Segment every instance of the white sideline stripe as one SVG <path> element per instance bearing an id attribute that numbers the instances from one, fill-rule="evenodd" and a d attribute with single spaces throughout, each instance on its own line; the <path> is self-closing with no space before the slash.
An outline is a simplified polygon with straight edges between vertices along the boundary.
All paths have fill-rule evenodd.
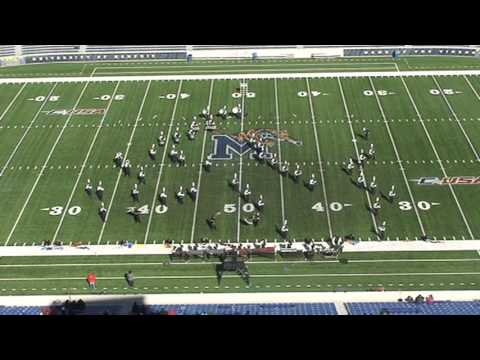
<path id="1" fill-rule="evenodd" d="M 480 162 L 480 157 L 477 151 L 473 145 L 469 137 L 459 119 L 456 113 L 452 107 L 450 103 L 439 84 L 435 76 L 432 76 L 433 79 L 443 98 L 454 117 L 470 147 L 474 154 L 478 162 L 479 160 Z"/>
<path id="2" fill-rule="evenodd" d="M 277 139 L 278 149 L 279 163 L 282 163 L 281 146 L 280 135 L 279 137 L 280 131 L 280 120 L 279 109 L 278 94 L 278 90 L 277 79 L 274 79 L 275 101 L 275 107 L 277 122 L 277 135 L 278 133 Z M 280 184 L 281 200 L 282 222 L 282 224 L 285 220 L 285 202 L 284 197 L 283 178 L 281 174 L 279 174 Z"/>
<path id="3" fill-rule="evenodd" d="M 235 74 L 185 75 L 163 76 L 159 75 L 139 76 L 112 76 L 90 77 L 57 77 L 23 78 L 4 78 L 0 79 L 0 84 L 29 83 L 44 83 L 59 82 L 63 83 L 74 82 L 99 82 L 114 81 L 129 82 L 144 81 L 167 80 L 239 80 L 272 79 L 293 79 L 316 78 L 346 78 L 375 77 L 408 77 L 431 76 L 452 76 L 475 75 L 480 75 L 480 70 L 433 70 L 429 71 L 405 71 L 399 72 L 395 71 L 375 72 L 353 72 L 299 73 L 291 72 L 293 73 L 243 74 Z"/>
<path id="4" fill-rule="evenodd" d="M 426 273 L 354 273 L 356 274 L 348 273 L 334 273 L 312 274 L 273 274 L 251 275 L 250 278 L 289 278 L 312 277 L 366 277 L 389 276 L 433 276 L 474 275 L 480 275 L 480 272 L 465 272 L 451 273 L 447 272 L 439 273 Z M 186 275 L 175 275 L 169 276 L 166 275 L 162 276 L 140 276 L 136 277 L 137 280 L 144 279 L 144 280 L 153 279 L 216 279 L 217 275 L 194 275 L 190 276 Z M 0 278 L 0 281 L 51 281 L 74 280 L 85 280 L 85 277 L 57 277 L 55 278 Z M 97 277 L 97 280 L 124 280 L 124 277 Z M 224 278 L 238 278 L 238 275 L 225 275 Z"/>
<path id="5" fill-rule="evenodd" d="M 241 209 L 242 187 L 242 182 L 243 160 L 243 156 L 240 156 L 239 169 L 239 183 L 238 190 L 239 188 L 238 200 L 237 213 L 238 211 L 237 224 L 237 242 L 240 242 L 241 219 L 241 215 L 242 211 Z M 241 132 L 245 131 L 244 130 L 244 123 L 245 101 L 245 96 L 243 91 L 241 90 L 242 95 L 241 110 Z M 246 79 L 244 79 L 239 82 L 244 83 Z"/>
<path id="6" fill-rule="evenodd" d="M 24 83 L 23 85 L 17 93 L 16 95 L 9 104 L 0 117 L 0 121 L 2 121 L 4 117 L 11 107 L 15 102 L 20 94 L 23 90 L 27 84 L 28 83 Z"/>
<path id="7" fill-rule="evenodd" d="M 168 149 L 172 129 L 178 103 L 183 83 L 183 81 L 180 81 L 179 84 L 174 105 L 167 134 L 166 142 L 164 146 L 164 150 L 161 163 L 165 163 L 165 159 Z M 144 244 L 146 244 L 149 236 L 151 223 L 155 210 L 155 206 L 157 199 L 158 191 L 162 174 L 163 172 L 164 166 L 161 166 L 158 175 L 152 203 L 150 210 L 149 217 L 145 234 L 144 240 Z"/>
<path id="8" fill-rule="evenodd" d="M 353 141 L 356 137 L 353 127 L 348 106 L 344 93 L 342 84 L 340 78 L 337 79 L 342 99 L 344 105 L 344 109 L 347 116 L 348 121 L 352 138 Z M 374 225 L 377 238 L 378 241 L 380 238 L 378 235 L 378 229 L 376 221 L 375 216 L 370 212 L 371 217 Z M 370 208 L 372 208 L 372 204 L 368 190 L 365 190 L 366 197 Z M 356 141 L 353 142 L 357 160 L 359 157 L 359 153 L 358 146 Z M 360 169 L 366 178 L 364 166 L 360 165 Z"/>
<path id="9" fill-rule="evenodd" d="M 131 147 L 133 138 L 140 118 L 142 113 L 145 102 L 151 86 L 151 81 L 149 81 L 136 118 L 127 146 L 124 157 L 124 159 L 127 159 L 128 153 Z M 113 193 L 112 194 L 105 219 L 102 226 L 97 243 L 98 245 L 101 242 L 103 235 L 109 216 L 110 212 L 118 187 L 122 173 L 122 169 L 120 169 L 118 173 Z"/>
<path id="10" fill-rule="evenodd" d="M 314 128 L 314 133 L 316 146 L 316 150 L 318 159 L 318 163 L 320 168 L 320 175 L 322 183 L 323 195 L 324 195 L 325 207 L 328 225 L 330 238 L 334 237 L 333 236 L 333 232 L 331 222 L 329 206 L 326 189 L 324 173 L 323 172 L 322 158 L 321 156 L 318 137 L 316 125 L 316 120 L 313 106 L 313 102 L 311 94 L 309 81 L 307 77 L 306 82 L 310 108 L 313 130 Z"/>
<path id="11" fill-rule="evenodd" d="M 200 192 L 201 182 L 203 170 L 203 165 L 205 150 L 207 135 L 208 132 L 205 126 L 204 132 L 204 136 L 202 146 L 201 156 L 199 169 L 199 173 L 197 183 L 197 188 L 198 190 L 195 202 L 193 217 L 192 229 L 191 234 L 191 243 L 193 243 L 194 236 L 195 232 L 197 214 L 198 208 L 199 198 L 201 193 Z M 214 80 L 211 81 L 209 98 L 208 103 L 208 108 L 211 109 L 212 98 L 213 94 Z"/>
<path id="12" fill-rule="evenodd" d="M 448 176 L 440 158 L 435 145 L 432 140 L 427 128 L 425 124 L 422 116 L 418 109 L 418 108 L 413 98 L 406 82 L 402 76 L 399 76 L 406 90 L 410 100 L 414 108 L 418 118 L 421 124 L 433 150 L 437 158 L 439 164 L 444 176 L 448 178 Z M 451 184 L 447 184 L 455 201 L 464 222 L 468 232 L 472 240 L 475 239 L 465 215 L 454 190 Z"/>
<path id="13" fill-rule="evenodd" d="M 170 71 L 166 70 L 140 71 L 122 71 L 116 72 L 121 74 L 144 75 L 149 73 L 156 74 L 176 74 L 180 72 L 183 73 L 201 73 L 205 74 L 216 73 L 235 73 L 241 71 L 253 71 L 256 73 L 263 73 L 279 71 L 292 71 L 291 67 L 289 68 L 279 68 L 275 68 L 263 69 L 251 69 L 228 70 L 224 69 L 214 70 L 174 70 Z M 369 70 L 386 71 L 391 70 L 391 67 L 354 67 L 348 68 L 336 67 L 338 68 L 333 67 L 331 68 L 325 68 L 321 71 L 332 70 L 348 70 L 352 71 L 357 69 L 362 70 L 368 69 Z M 113 72 L 103 71 L 105 72 L 96 72 L 95 74 L 100 76 L 105 75 L 109 75 Z M 297 68 L 293 70 L 300 71 L 310 71 L 313 69 L 307 68 Z"/>
<path id="14" fill-rule="evenodd" d="M 37 267 L 54 267 L 103 266 L 153 266 L 164 267 L 163 263 L 159 262 L 151 263 L 153 262 L 127 262 L 123 263 L 73 263 L 51 264 L 6 264 L 0 265 L 0 268 L 19 268 L 26 267 L 24 268 Z M 480 261 L 480 257 L 473 259 L 386 259 L 364 260 L 348 260 L 349 263 L 374 263 L 419 262 L 473 262 Z M 337 265 L 340 263 L 336 260 L 325 260 L 305 261 L 301 260 L 289 261 L 246 261 L 250 265 L 266 265 L 299 264 L 305 264 L 307 265 L 312 263 L 319 264 L 330 264 Z M 215 262 L 198 262 L 178 263 L 172 262 L 167 264 L 170 266 L 191 266 L 206 265 L 210 266 L 217 263 Z"/>
<path id="15" fill-rule="evenodd" d="M 115 96 L 117 92 L 120 82 L 118 82 L 114 90 L 110 100 L 100 122 L 99 126 L 98 126 L 93 139 L 88 150 L 73 188 L 65 206 L 64 209 L 69 209 L 71 202 L 76 191 L 80 180 L 82 176 L 88 160 L 95 144 L 98 136 L 112 104 Z M 53 236 L 52 243 L 55 242 L 61 227 L 64 221 L 67 211 L 63 211 L 60 221 Z"/>
<path id="16" fill-rule="evenodd" d="M 391 141 L 396 156 L 399 163 L 399 167 L 402 173 L 414 210 L 420 227 L 422 232 L 422 235 L 426 235 L 425 229 L 417 208 L 417 204 L 413 196 L 410 185 L 405 172 L 403 165 L 401 164 L 402 160 L 401 159 L 394 139 L 386 116 L 375 87 L 371 77 L 368 77 L 377 102 L 378 106 L 380 110 Z"/>
<path id="17" fill-rule="evenodd" d="M 41 113 L 44 107 L 48 102 L 51 95 L 55 89 L 58 83 L 55 83 L 53 87 L 51 89 L 49 93 L 35 115 L 34 116 L 32 120 L 27 127 L 27 128 L 24 133 L 20 139 L 17 143 L 14 149 L 7 160 L 0 172 L 0 177 L 2 177 L 4 173 L 7 168 L 23 142 L 24 139 L 27 135 L 31 129 L 33 125 Z"/>
<path id="18" fill-rule="evenodd" d="M 166 66 L 164 65 L 134 66 L 128 67 L 130 66 L 99 66 L 94 69 L 137 69 L 176 68 L 202 68 L 207 67 L 212 68 L 218 68 L 219 66 L 232 68 L 237 67 L 267 67 L 269 66 L 274 68 L 280 66 L 285 66 L 282 64 L 278 65 L 271 63 L 264 63 L 250 64 L 246 63 L 241 65 L 233 64 L 227 64 L 205 65 L 193 65 L 189 64 L 185 65 L 170 65 Z M 339 63 L 309 63 L 295 62 L 290 64 L 290 66 L 310 66 L 314 67 L 331 66 L 331 65 L 336 66 L 342 65 Z M 348 66 L 353 65 L 365 65 L 365 67 L 369 67 L 371 65 L 387 65 L 389 66 L 396 65 L 396 63 L 380 62 L 373 62 L 369 63 L 361 62 L 349 62 L 343 64 Z"/>
<path id="19" fill-rule="evenodd" d="M 35 190 L 54 151 L 70 121 L 73 115 L 73 111 L 68 117 L 49 153 L 31 190 L 9 234 L 4 244 L 4 246 L 8 244 L 27 206 L 33 193 Z M 88 80 L 84 86 L 73 108 L 75 110 L 78 106 L 89 84 Z"/>

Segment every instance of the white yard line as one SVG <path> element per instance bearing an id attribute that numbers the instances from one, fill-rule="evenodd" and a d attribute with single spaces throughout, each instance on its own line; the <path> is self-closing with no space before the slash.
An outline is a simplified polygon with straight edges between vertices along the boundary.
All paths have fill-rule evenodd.
<path id="1" fill-rule="evenodd" d="M 157 199 L 160 182 L 163 171 L 165 166 L 160 166 L 159 173 L 157 178 L 156 185 L 152 202 L 151 209 L 150 207 L 149 217 L 145 234 L 144 240 L 144 244 L 146 244 L 150 233 L 150 229 L 153 216 L 155 212 L 155 206 Z M 177 92 L 174 105 L 167 134 L 166 142 L 164 146 L 164 149 L 161 163 L 164 164 L 168 148 L 171 135 L 171 131 L 173 126 L 173 123 L 176 113 L 177 106 L 180 98 L 181 88 L 182 90 L 183 81 L 180 81 Z"/>
<path id="2" fill-rule="evenodd" d="M 471 141 L 469 137 L 459 119 L 456 113 L 452 107 L 449 101 L 444 93 L 435 76 L 431 76 L 434 81 L 442 97 L 456 120 L 457 123 L 461 130 L 471 149 L 475 156 L 477 161 L 480 161 L 480 157 L 477 151 Z"/>
<path id="3" fill-rule="evenodd" d="M 9 242 L 23 214 L 30 200 L 32 195 L 35 190 L 54 151 L 70 121 L 73 115 L 73 110 L 69 116 L 56 139 L 56 140 L 51 149 L 42 167 L 30 192 L 27 197 L 26 201 L 25 201 L 23 206 L 4 244 L 4 245 L 8 245 Z M 75 110 L 78 106 L 90 82 L 86 82 L 73 108 Z"/>
<path id="4" fill-rule="evenodd" d="M 480 97 L 478 93 L 471 83 L 469 79 L 464 75 L 463 76 L 464 80 L 466 81 L 471 89 L 474 93 L 478 100 L 480 100 Z"/>
<path id="5" fill-rule="evenodd" d="M 241 215 L 242 211 L 241 204 L 242 194 L 241 196 L 242 190 L 242 181 L 243 161 L 243 157 L 244 156 L 240 155 L 239 170 L 239 183 L 238 190 L 239 188 L 238 203 L 237 210 L 238 214 L 237 221 L 237 242 L 240 242 L 241 218 Z M 242 100 L 241 105 L 241 132 L 245 131 L 244 130 L 244 123 L 245 101 L 245 94 L 243 90 L 241 89 Z M 245 78 L 244 80 L 241 80 L 241 83 L 246 82 Z"/>
<path id="6" fill-rule="evenodd" d="M 21 145 L 22 144 L 24 139 L 27 135 L 35 122 L 41 113 L 44 107 L 48 102 L 51 95 L 55 89 L 57 85 L 57 83 L 55 83 L 53 87 L 51 89 L 49 93 L 35 115 L 34 116 L 32 120 L 27 127 L 27 128 L 24 133 L 20 139 L 17 143 L 14 149 L 10 155 L 2 169 L 0 171 L 0 177 L 2 177 L 5 171 Z"/>
<path id="7" fill-rule="evenodd" d="M 438 161 L 443 174 L 446 178 L 448 176 L 444 167 L 441 161 L 435 145 L 432 140 L 427 128 L 416 104 L 413 98 L 406 82 L 402 76 L 399 76 L 406 90 L 410 100 L 414 108 L 418 118 L 421 124 Z M 454 190 L 451 184 L 447 184 L 455 201 L 463 220 L 471 240 L 475 239 L 465 215 Z"/>
<path id="8" fill-rule="evenodd" d="M 4 117 L 11 107 L 14 104 L 18 97 L 20 95 L 27 84 L 28 83 L 24 83 L 23 85 L 17 93 L 16 95 L 9 104 L 0 117 L 0 122 L 2 121 Z"/>
<path id="9" fill-rule="evenodd" d="M 197 215 L 199 199 L 201 192 L 200 193 L 202 175 L 203 171 L 203 165 L 205 150 L 207 135 L 208 132 L 206 128 L 204 130 L 204 134 L 202 146 L 201 157 L 199 168 L 199 173 L 197 183 L 197 190 L 198 190 L 195 202 L 192 225 L 191 236 L 190 242 L 193 243 L 195 231 Z M 211 83 L 209 96 L 208 103 L 208 109 L 212 108 L 211 107 L 213 92 L 214 84 L 214 80 L 212 80 Z"/>
<path id="10" fill-rule="evenodd" d="M 398 162 L 399 167 L 402 173 L 404 181 L 408 191 L 411 202 L 413 207 L 421 230 L 424 237 L 426 234 L 419 212 L 417 208 L 417 204 L 413 196 L 409 182 L 406 175 L 405 170 L 401 162 L 401 159 L 394 139 L 386 116 L 382 105 L 379 98 L 375 87 L 371 77 L 369 77 L 370 84 L 375 95 L 376 100 L 379 108 L 381 112 L 386 128 Z"/>
<path id="11" fill-rule="evenodd" d="M 78 186 L 79 182 L 86 167 L 86 164 L 89 159 L 91 152 L 96 142 L 98 136 L 102 128 L 102 126 L 106 118 L 118 89 L 120 82 L 118 82 L 109 101 L 100 123 L 96 131 L 93 139 L 88 150 L 79 172 L 78 176 L 70 195 L 67 201 L 67 203 L 64 207 L 64 209 L 69 209 L 72 200 L 74 196 Z M 58 225 L 54 234 L 51 242 L 53 243 L 55 242 L 61 227 L 64 221 L 67 211 L 63 211 L 60 221 Z"/>
<path id="12" fill-rule="evenodd" d="M 337 78 L 340 91 L 345 111 L 349 125 L 350 131 L 352 137 L 352 141 L 354 146 L 355 153 L 358 160 L 360 154 L 358 148 L 356 137 L 353 127 L 351 119 L 350 113 L 344 93 L 342 84 L 340 78 Z M 377 223 L 374 214 L 370 213 L 374 226 L 377 238 L 379 240 Z M 372 208 L 372 204 L 369 191 L 365 190 L 366 195 L 369 207 Z M 366 177 L 365 172 L 363 165 L 360 165 L 360 170 Z"/>
<path id="13" fill-rule="evenodd" d="M 333 238 L 333 231 L 331 221 L 329 208 L 329 204 L 327 196 L 325 181 L 324 172 L 322 161 L 316 124 L 316 119 L 313 106 L 313 102 L 311 94 L 310 85 L 307 77 L 306 81 L 310 110 L 315 139 L 317 156 L 318 160 L 318 164 L 320 169 L 320 175 L 321 179 L 324 198 L 324 202 L 328 225 L 330 238 Z"/>
<path id="14" fill-rule="evenodd" d="M 144 105 L 151 86 L 151 81 L 149 81 L 143 98 L 132 130 L 125 152 L 124 159 L 127 159 L 128 154 L 131 147 L 133 138 L 140 120 Z M 100 244 L 103 237 L 104 232 L 106 224 L 107 224 L 111 209 L 118 187 L 122 173 L 122 169 L 119 169 L 116 181 L 114 188 L 109 204 L 106 215 L 105 220 L 102 225 L 97 244 Z"/>
<path id="15" fill-rule="evenodd" d="M 281 145 L 280 134 L 280 116 L 279 111 L 278 92 L 277 79 L 274 79 L 275 101 L 276 120 L 277 130 L 277 136 L 278 152 L 279 162 L 281 165 L 282 161 Z M 285 213 L 285 206 L 283 182 L 283 178 L 281 174 L 279 174 L 280 186 L 281 205 L 282 217 L 282 223 L 284 222 L 286 218 Z"/>
<path id="16" fill-rule="evenodd" d="M 351 78 L 374 77 L 405 77 L 452 76 L 475 75 L 480 75 L 480 70 L 431 70 L 429 71 L 385 71 L 379 72 L 371 71 L 365 72 L 361 71 L 353 72 L 308 72 L 298 73 L 294 72 L 288 73 L 253 73 L 247 74 L 243 73 L 233 74 L 186 75 L 161 75 L 127 76 L 69 77 L 49 77 L 27 78 L 0 78 L 0 84 L 29 83 L 50 83 L 57 82 L 61 83 L 76 82 L 102 82 L 111 81 L 115 82 L 120 81 L 124 82 L 153 81 L 157 80 L 164 81 L 173 80 L 177 81 L 182 80 L 243 80 L 278 79 L 333 78 Z"/>

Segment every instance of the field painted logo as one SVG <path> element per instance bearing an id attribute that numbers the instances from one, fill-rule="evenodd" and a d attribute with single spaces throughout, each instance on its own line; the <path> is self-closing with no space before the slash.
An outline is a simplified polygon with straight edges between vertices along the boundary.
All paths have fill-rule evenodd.
<path id="1" fill-rule="evenodd" d="M 453 177 L 445 177 L 441 178 L 437 177 L 424 177 L 417 179 L 412 179 L 411 181 L 415 182 L 419 185 L 424 185 L 428 186 L 435 185 L 480 185 L 480 177 L 476 176 L 457 176 Z"/>
<path id="2" fill-rule="evenodd" d="M 275 129 L 251 129 L 247 131 L 232 135 L 220 134 L 211 136 L 214 143 L 214 150 L 211 156 L 211 160 L 231 160 L 233 157 L 233 153 L 242 156 L 251 152 L 251 156 L 253 156 L 252 148 L 247 140 L 253 138 L 266 145 L 265 156 L 269 160 L 272 156 L 268 148 L 273 146 L 278 140 L 292 144 L 298 145 L 302 145 L 302 142 L 295 140 L 289 136 L 287 130 L 282 130 L 279 132 Z"/>
<path id="3" fill-rule="evenodd" d="M 62 110 L 55 110 L 41 111 L 47 115 L 60 115 L 64 116 L 71 115 L 85 115 L 83 116 L 92 115 L 102 115 L 105 113 L 105 109 L 68 109 L 70 110 L 64 109 L 60 109 Z"/>

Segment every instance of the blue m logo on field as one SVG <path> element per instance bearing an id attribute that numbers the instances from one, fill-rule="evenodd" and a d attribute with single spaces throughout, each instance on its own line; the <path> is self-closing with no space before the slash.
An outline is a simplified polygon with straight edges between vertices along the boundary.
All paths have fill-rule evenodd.
<path id="1" fill-rule="evenodd" d="M 213 135 L 212 139 L 214 142 L 214 150 L 211 156 L 211 160 L 233 160 L 233 153 L 237 154 L 238 156 L 242 156 L 246 154 L 251 152 L 250 156 L 253 157 L 254 153 L 248 142 L 244 141 L 240 141 L 228 135 L 222 135 Z M 268 147 L 266 147 L 266 159 L 271 158 L 271 154 L 268 150 Z"/>

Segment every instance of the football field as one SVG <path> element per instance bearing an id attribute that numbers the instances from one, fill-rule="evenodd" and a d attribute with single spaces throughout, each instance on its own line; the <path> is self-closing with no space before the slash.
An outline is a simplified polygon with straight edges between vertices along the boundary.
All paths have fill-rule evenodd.
<path id="1" fill-rule="evenodd" d="M 250 242 L 260 239 L 280 241 L 279 227 L 288 219 L 290 239 L 302 240 L 308 238 L 318 240 L 351 234 L 361 241 L 378 241 L 378 226 L 386 221 L 386 241 L 417 240 L 423 235 L 440 240 L 468 240 L 480 238 L 478 207 L 478 167 L 480 143 L 480 79 L 476 76 L 369 76 L 291 79 L 231 80 L 211 79 L 171 81 L 166 80 L 0 84 L 0 193 L 2 201 L 0 216 L 0 241 L 2 245 L 38 245 L 45 241 L 91 244 L 114 244 L 126 240 L 141 244 L 159 244 L 167 240 L 189 243 L 205 238 L 213 241 Z M 289 163 L 290 174 L 297 165 L 304 171 L 299 183 L 252 157 L 253 152 L 242 139 L 247 132 L 266 137 L 268 152 Z M 242 116 L 216 117 L 217 131 L 206 131 L 203 118 L 195 140 L 188 140 L 187 135 L 192 119 L 208 106 L 215 115 L 225 104 L 229 110 L 237 106 L 243 109 Z M 373 143 L 377 155 L 362 166 L 368 184 L 375 177 L 378 188 L 374 194 L 354 185 L 361 169 L 357 165 L 350 177 L 343 169 L 349 158 L 357 159 L 362 149 L 366 152 Z M 107 210 L 107 221 L 103 222 L 98 212 L 102 201 L 83 191 L 88 178 L 95 187 L 101 180 L 105 189 L 103 201 Z M 185 164 L 174 163 L 169 156 L 173 143 L 172 135 L 178 129 L 182 136 L 177 148 L 186 154 Z M 116 152 L 122 152 L 132 163 L 132 176 L 125 176 L 112 160 Z M 260 194 L 266 203 L 258 226 L 244 224 L 243 219 L 252 216 Z M 253 193 L 247 202 L 228 185 L 236 172 L 242 190 L 248 183 Z M 186 195 L 183 203 L 176 201 L 175 194 L 181 185 L 186 190 L 196 183 L 199 191 L 195 200 Z M 136 203 L 130 194 L 142 165 L 146 173 L 146 184 L 139 184 L 140 200 Z M 132 205 L 142 210 L 139 223 L 126 211 Z M 311 191 L 303 184 L 314 174 L 318 185 Z M 385 198 L 393 184 L 397 195 L 392 204 Z M 211 229 L 205 220 L 216 213 L 217 229 Z M 163 187 L 168 195 L 166 207 L 157 200 Z M 378 197 L 381 208 L 376 216 L 369 210 Z M 166 136 L 166 146 L 158 146 L 157 140 L 162 130 Z M 148 152 L 152 144 L 157 144 L 156 159 L 150 158 Z M 363 126 L 371 130 L 367 140 L 361 136 Z M 209 172 L 203 166 L 208 157 L 213 164 Z M 240 82 L 247 84 L 248 89 L 240 90 Z"/>

